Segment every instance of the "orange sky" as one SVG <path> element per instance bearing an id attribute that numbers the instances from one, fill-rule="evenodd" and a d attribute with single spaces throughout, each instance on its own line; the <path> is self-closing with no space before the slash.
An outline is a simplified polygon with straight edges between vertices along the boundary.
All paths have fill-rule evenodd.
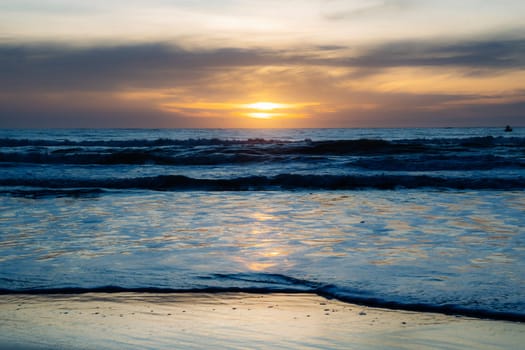
<path id="1" fill-rule="evenodd" d="M 525 6 L 523 1 L 418 1 L 404 0 L 258 1 L 242 0 L 208 1 L 120 1 L 7 0 L 0 2 L 0 127 L 361 127 L 525 125 L 525 34 L 522 16 Z"/>

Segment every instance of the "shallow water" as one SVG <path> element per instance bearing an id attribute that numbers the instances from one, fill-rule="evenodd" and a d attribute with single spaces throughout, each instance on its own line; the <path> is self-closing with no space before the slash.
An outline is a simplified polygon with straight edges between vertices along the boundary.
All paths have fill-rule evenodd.
<path id="1" fill-rule="evenodd" d="M 193 290 L 210 287 L 278 290 L 287 289 L 310 290 L 327 286 L 330 294 L 337 297 L 378 298 L 385 301 L 438 305 L 455 304 L 466 308 L 525 313 L 522 291 L 524 280 L 521 268 L 524 263 L 524 221 L 525 199 L 522 192 L 480 191 L 377 191 L 292 192 L 175 192 L 161 193 L 145 191 L 117 192 L 88 198 L 52 197 L 33 199 L 14 197 L 1 197 L 1 226 L 2 235 L 0 280 L 3 288 L 16 289 L 116 286 L 127 288 L 151 287 Z"/>
<path id="2" fill-rule="evenodd" d="M 362 162 L 371 160 L 370 155 L 330 152 L 321 154 L 323 160 L 318 164 L 300 141 L 293 141 L 291 146 L 301 149 L 306 160 L 259 161 L 234 165 L 226 162 L 215 166 L 144 164 L 125 165 L 5 162 L 0 200 L 0 287 L 4 292 L 85 289 L 113 286 L 129 290 L 208 291 L 306 291 L 344 300 L 384 306 L 424 309 L 484 316 L 522 319 L 525 315 L 525 278 L 521 270 L 525 263 L 525 198 L 522 183 L 523 140 L 503 139 L 475 141 L 483 143 L 464 152 L 481 153 L 486 165 L 495 164 L 495 170 L 466 169 L 460 172 L 467 184 L 479 182 L 480 172 L 492 182 L 470 189 L 445 186 L 457 183 L 457 175 L 440 170 L 431 170 L 425 186 L 408 189 L 402 186 L 419 176 L 415 155 L 421 159 L 434 153 L 412 153 L 409 161 L 416 169 L 395 170 L 390 179 L 402 178 L 390 190 L 376 189 L 367 170 L 352 170 L 339 166 L 353 156 Z M 238 179 L 239 173 L 256 177 L 232 190 L 222 182 L 182 182 L 159 188 L 159 173 L 178 177 L 183 171 L 191 179 Z M 41 154 L 49 154 L 51 145 L 37 146 L 2 146 L 2 153 L 24 153 L 18 147 L 38 148 Z M 336 175 L 347 176 L 353 172 L 368 186 L 347 187 Z M 57 132 L 29 131 L 17 138 L 53 139 Z M 499 165 L 486 155 L 497 149 L 516 166 Z M 244 150 L 253 146 L 242 143 L 213 146 L 214 151 L 234 148 Z M 448 143 L 441 163 L 449 166 L 456 161 Z M 280 173 L 305 176 L 273 180 L 269 167 Z M 406 153 L 382 154 L 377 150 L 374 157 L 403 159 Z M 256 144 L 257 151 L 282 147 L 273 142 Z M 59 131 L 82 143 L 77 131 Z M 139 131 L 133 131 L 121 140 L 133 140 Z M 508 189 L 500 183 L 508 180 L 518 185 Z M 474 138 L 452 140 L 454 147 Z M 98 135 L 93 131 L 84 131 L 83 137 Z M 149 178 L 136 177 L 142 172 L 155 177 Z M 84 154 L 94 152 L 90 145 Z"/>

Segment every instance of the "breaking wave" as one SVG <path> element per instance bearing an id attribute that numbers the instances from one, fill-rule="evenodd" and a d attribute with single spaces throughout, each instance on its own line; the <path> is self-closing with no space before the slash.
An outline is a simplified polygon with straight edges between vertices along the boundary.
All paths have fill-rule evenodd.
<path id="1" fill-rule="evenodd" d="M 70 287 L 48 288 L 10 289 L 0 289 L 0 295 L 11 294 L 29 294 L 33 295 L 52 294 L 65 294 L 69 295 L 91 293 L 154 293 L 158 294 L 179 293 L 255 293 L 259 294 L 280 293 L 311 293 L 330 299 L 336 299 L 344 302 L 373 307 L 411 311 L 436 313 L 521 322 L 525 322 L 525 315 L 517 312 L 499 311 L 454 304 L 445 304 L 437 301 L 433 303 L 429 302 L 425 303 L 401 299 L 397 297 L 382 297 L 374 295 L 368 291 L 300 279 L 278 274 L 252 273 L 237 273 L 233 274 L 217 274 L 201 278 L 212 283 L 201 287 L 177 288 L 143 286 L 145 287 L 123 287 L 114 285 L 95 287 Z"/>
<path id="2" fill-rule="evenodd" d="M 307 139 L 302 141 L 288 141 L 257 139 L 239 140 L 204 139 L 175 140 L 169 139 L 105 141 L 67 141 L 12 139 L 0 139 L 0 162 L 51 164 L 97 164 L 101 165 L 122 164 L 201 165 L 277 161 L 287 161 L 298 157 L 302 160 L 318 161 L 319 157 L 342 156 L 358 156 L 365 157 L 376 156 L 391 157 L 396 156 L 419 155 L 420 162 L 425 156 L 435 160 L 440 160 L 440 164 L 444 164 L 448 157 L 453 156 L 457 153 L 476 152 L 473 156 L 460 159 L 484 164 L 495 161 L 485 156 L 492 150 L 500 154 L 504 150 L 522 150 L 525 145 L 525 138 L 508 138 L 487 136 L 461 139 L 423 139 L 392 141 L 370 139 L 313 141 Z M 495 159 L 504 166 L 512 166 L 512 162 L 504 162 L 505 159 Z M 480 149 L 484 151 L 485 157 L 479 154 Z M 517 165 L 523 167 L 523 161 L 519 161 Z M 457 163 L 457 158 L 450 158 Z M 369 164 L 374 164 L 374 158 Z"/>
<path id="3" fill-rule="evenodd" d="M 364 189 L 385 189 L 389 190 L 401 188 L 411 189 L 420 188 L 479 189 L 525 189 L 525 178 L 469 178 L 459 177 L 455 178 L 420 175 L 373 175 L 369 176 L 361 175 L 308 175 L 282 174 L 273 177 L 259 176 L 254 176 L 226 179 L 200 179 L 179 175 L 174 175 L 121 179 L 0 179 L 0 186 L 15 187 L 3 191 L 16 195 L 51 194 L 58 189 L 57 194 L 66 194 L 70 192 L 75 195 L 90 194 L 108 189 L 115 190 L 137 189 L 163 191 L 192 190 L 220 191 L 297 190 L 341 190 Z M 27 187 L 36 188 L 36 191 Z"/>

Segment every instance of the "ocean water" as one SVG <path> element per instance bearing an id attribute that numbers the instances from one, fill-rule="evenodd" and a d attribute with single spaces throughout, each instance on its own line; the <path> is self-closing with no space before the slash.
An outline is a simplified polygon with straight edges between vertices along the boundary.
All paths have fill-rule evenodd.
<path id="1" fill-rule="evenodd" d="M 0 292 L 23 293 L 106 291 L 141 291 L 174 292 L 186 291 L 309 292 L 346 301 L 386 307 L 421 310 L 525 321 L 525 128 L 516 128 L 509 134 L 498 128 L 421 129 L 278 129 L 272 130 L 212 129 L 0 130 Z"/>

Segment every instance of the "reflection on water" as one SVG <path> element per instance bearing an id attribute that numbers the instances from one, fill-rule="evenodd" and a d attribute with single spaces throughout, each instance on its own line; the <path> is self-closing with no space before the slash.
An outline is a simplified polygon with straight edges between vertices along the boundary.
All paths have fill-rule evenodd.
<path id="1" fill-rule="evenodd" d="M 0 198 L 0 287 L 9 288 L 106 285 L 145 286 L 184 288 L 203 286 L 201 277 L 221 273 L 267 272 L 371 291 L 417 297 L 419 293 L 427 297 L 452 300 L 460 294 L 472 300 L 484 295 L 495 300 L 516 292 L 525 283 L 519 267 L 524 265 L 525 198 L 522 192 L 355 191 L 351 192 L 237 192 L 233 193 L 179 192 L 162 193 L 136 191 L 89 198 L 52 198 L 29 199 L 4 196 Z M 212 284 L 226 283 L 222 281 L 207 281 Z"/>

